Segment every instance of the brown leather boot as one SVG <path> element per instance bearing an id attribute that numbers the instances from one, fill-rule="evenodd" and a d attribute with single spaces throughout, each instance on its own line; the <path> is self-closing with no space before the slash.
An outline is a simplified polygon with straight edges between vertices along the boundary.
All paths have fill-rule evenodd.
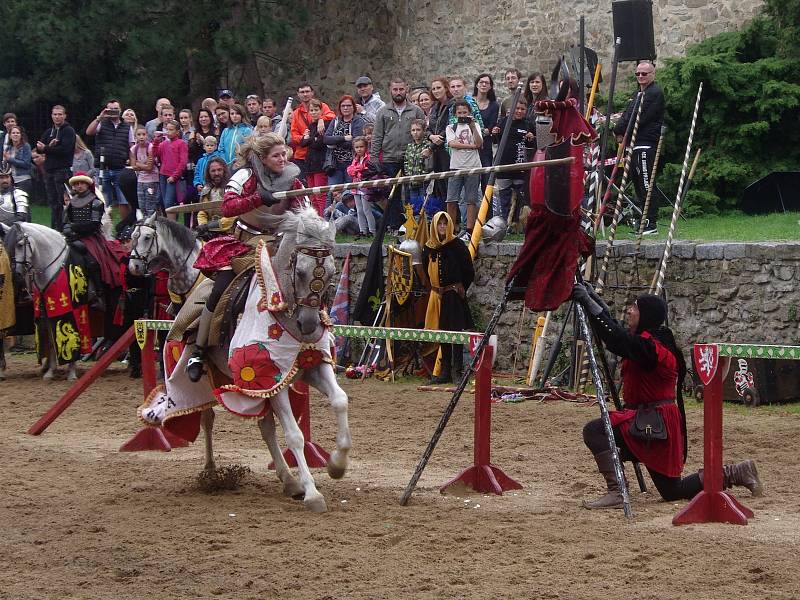
<path id="1" fill-rule="evenodd" d="M 763 486 L 759 478 L 755 462 L 752 460 L 747 460 L 737 464 L 723 466 L 723 489 L 727 489 L 734 486 L 742 486 L 748 488 L 751 492 L 752 496 L 761 496 L 763 493 Z"/>
<path id="2" fill-rule="evenodd" d="M 607 486 L 607 493 L 596 500 L 590 501 L 584 500 L 582 504 L 585 509 L 596 509 L 623 508 L 623 498 L 620 487 L 616 479 L 612 452 L 608 450 L 595 455 L 595 459 L 597 463 L 599 471 L 604 478 Z"/>

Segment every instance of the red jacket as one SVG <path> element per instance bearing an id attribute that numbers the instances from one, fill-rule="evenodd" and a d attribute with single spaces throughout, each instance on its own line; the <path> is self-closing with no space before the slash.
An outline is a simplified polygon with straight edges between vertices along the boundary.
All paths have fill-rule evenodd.
<path id="1" fill-rule="evenodd" d="M 308 152 L 308 147 L 301 146 L 300 142 L 306 129 L 308 129 L 312 120 L 305 105 L 301 103 L 299 107 L 293 111 L 292 115 L 291 130 L 291 145 L 294 151 L 293 159 L 300 160 L 305 160 Z M 335 114 L 326 103 L 322 103 L 321 108 L 321 117 L 325 122 L 330 121 L 336 118 Z"/>
<path id="2" fill-rule="evenodd" d="M 628 433 L 629 424 L 636 414 L 634 408 L 639 404 L 675 399 L 678 371 L 677 359 L 661 342 L 646 331 L 639 336 L 654 343 L 658 363 L 654 370 L 645 370 L 641 365 L 627 358 L 622 361 L 623 392 L 626 409 L 609 413 L 613 427 L 618 426 L 627 446 L 639 461 L 655 471 L 670 477 L 679 477 L 683 471 L 684 443 L 680 412 L 676 403 L 660 405 L 654 408 L 662 415 L 667 431 L 667 440 L 653 441 L 648 444 L 635 438 Z"/>

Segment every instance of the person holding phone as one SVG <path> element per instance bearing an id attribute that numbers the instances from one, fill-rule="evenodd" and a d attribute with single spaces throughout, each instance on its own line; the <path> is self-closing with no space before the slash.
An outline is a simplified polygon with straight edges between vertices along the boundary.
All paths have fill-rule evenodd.
<path id="1" fill-rule="evenodd" d="M 112 99 L 107 102 L 106 106 L 101 112 L 89 125 L 86 131 L 87 135 L 95 136 L 95 167 L 102 169 L 102 190 L 105 202 L 112 208 L 117 207 L 121 219 L 125 218 L 131 211 L 129 203 L 120 187 L 120 175 L 128 163 L 130 147 L 135 143 L 134 133 L 129 124 L 121 119 L 121 108 L 119 100 Z"/>
<path id="2" fill-rule="evenodd" d="M 450 170 L 481 168 L 481 161 L 479 151 L 483 144 L 483 140 L 480 126 L 472 116 L 472 108 L 470 103 L 462 99 L 454 103 L 454 113 L 457 123 L 446 127 L 446 141 L 451 153 Z M 476 219 L 481 196 L 480 187 L 480 175 L 469 175 L 449 178 L 448 182 L 446 207 L 453 223 L 460 215 L 462 224 L 466 226 L 466 231 L 471 235 Z"/>

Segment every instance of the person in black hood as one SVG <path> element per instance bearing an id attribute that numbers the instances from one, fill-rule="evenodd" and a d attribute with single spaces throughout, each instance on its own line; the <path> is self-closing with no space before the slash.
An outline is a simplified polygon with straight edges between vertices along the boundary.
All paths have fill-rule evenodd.
<path id="1" fill-rule="evenodd" d="M 681 388 L 686 372 L 685 360 L 670 329 L 664 325 L 667 315 L 667 306 L 662 298 L 649 294 L 640 295 L 627 309 L 627 329 L 613 318 L 608 307 L 590 285 L 579 283 L 574 286 L 572 298 L 582 305 L 594 325 L 594 330 L 605 343 L 608 350 L 622 358 L 622 377 L 624 393 L 624 409 L 609 413 L 621 460 L 636 461 L 645 464 L 657 489 L 664 500 L 691 499 L 703 489 L 703 470 L 685 477 L 681 476 L 687 454 L 686 420 Z M 595 501 L 583 501 L 584 508 L 622 508 L 622 495 L 614 473 L 613 457 L 602 420 L 594 419 L 585 425 L 583 432 L 584 442 L 592 453 L 607 486 L 607 493 Z M 723 487 L 744 486 L 755 496 L 761 495 L 763 488 L 754 461 L 746 460 L 740 464 L 723 466 Z M 663 431 L 665 435 L 659 438 L 646 430 L 643 438 L 641 424 L 646 421 L 654 431 Z"/>

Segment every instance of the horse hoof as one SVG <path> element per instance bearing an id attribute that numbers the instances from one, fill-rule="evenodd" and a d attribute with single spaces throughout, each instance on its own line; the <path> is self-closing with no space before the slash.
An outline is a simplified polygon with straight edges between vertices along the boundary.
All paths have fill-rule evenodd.
<path id="1" fill-rule="evenodd" d="M 52 381 L 54 378 L 54 374 L 49 372 L 45 372 L 42 378 L 45 381 Z"/>
<path id="2" fill-rule="evenodd" d="M 327 465 L 327 469 L 329 476 L 333 479 L 341 479 L 344 475 L 346 471 L 346 466 L 342 466 L 336 465 L 330 460 Z"/>
<path id="3" fill-rule="evenodd" d="M 304 506 L 312 512 L 317 513 L 322 513 L 327 511 L 327 506 L 324 497 L 320 495 L 320 496 L 313 498 L 304 500 Z"/>
<path id="4" fill-rule="evenodd" d="M 68 381 L 75 381 L 78 379 L 77 374 L 73 373 L 70 373 L 67 378 Z"/>
<path id="5" fill-rule="evenodd" d="M 283 494 L 288 497 L 295 499 L 300 499 L 304 496 L 304 491 L 302 485 L 295 479 L 285 482 L 283 488 Z"/>

